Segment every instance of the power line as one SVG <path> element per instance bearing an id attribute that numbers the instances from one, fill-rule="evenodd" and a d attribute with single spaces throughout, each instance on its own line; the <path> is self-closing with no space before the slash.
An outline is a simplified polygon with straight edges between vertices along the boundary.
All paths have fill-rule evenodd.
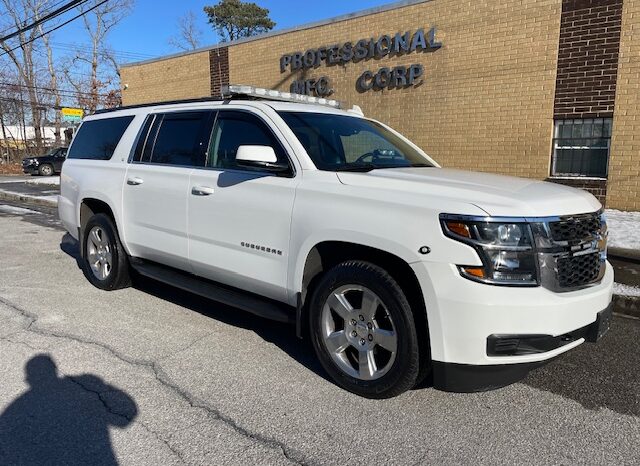
<path id="1" fill-rule="evenodd" d="M 31 106 L 30 102 L 23 99 L 12 98 L 4 97 L 0 97 L 0 102 L 3 102 L 19 104 L 23 106 Z M 41 110 L 51 109 L 52 110 L 59 110 L 66 106 L 61 104 L 61 105 L 57 106 L 52 104 L 41 103 L 37 103 L 36 107 Z M 87 111 L 89 109 L 86 107 L 80 107 L 84 109 L 83 110 Z M 2 111 L 7 112 L 6 108 Z"/>
<path id="2" fill-rule="evenodd" d="M 26 26 L 17 30 L 12 33 L 0 38 L 0 42 L 3 42 L 17 36 L 34 28 L 45 22 L 58 16 L 83 3 L 85 3 L 89 0 L 72 0 L 61 7 L 48 14 Z"/>
<path id="3" fill-rule="evenodd" d="M 4 102 L 20 104 L 26 106 L 31 106 L 30 102 L 22 99 L 8 98 L 4 97 L 0 97 L 0 102 Z M 62 108 L 62 105 L 58 107 L 58 106 L 42 103 L 37 103 L 36 107 L 43 109 L 51 109 L 58 110 Z"/>
<path id="4" fill-rule="evenodd" d="M 87 96 L 110 97 L 111 94 L 98 93 L 94 93 L 82 91 L 49 88 L 45 87 L 35 86 L 25 85 L 27 84 L 4 82 L 0 82 L 0 86 L 9 87 L 17 87 L 29 89 L 33 89 L 41 91 L 54 93 L 65 94 L 69 94 L 74 97 L 81 96 Z"/>
<path id="5" fill-rule="evenodd" d="M 23 23 L 23 24 L 38 17 L 37 13 L 36 15 L 31 15 L 26 17 Z M 56 8 L 56 7 L 61 4 L 66 0 L 60 0 L 58 1 L 52 5 L 48 11 L 51 11 L 52 8 Z M 9 26 L 5 28 L 1 30 L 0 29 L 0 34 L 3 34 L 10 30 L 14 28 L 14 26 Z"/>
<path id="6" fill-rule="evenodd" d="M 0 55 L 1 57 L 14 51 L 33 41 L 46 35 L 58 29 L 83 16 L 93 10 L 97 8 L 109 0 L 103 0 L 85 11 L 68 20 L 53 28 L 46 31 L 41 34 L 30 39 L 7 51 Z"/>
<path id="7" fill-rule="evenodd" d="M 153 57 L 153 55 L 135 52 L 124 51 L 118 50 L 111 50 L 105 47 L 99 47 L 98 50 L 105 52 L 111 53 L 114 55 L 120 56 L 124 58 L 132 58 L 136 59 L 140 58 L 144 59 Z M 79 50 L 84 51 L 92 51 L 92 47 L 89 45 L 55 42 L 50 42 L 52 48 L 57 48 L 57 49 L 73 51 Z"/>
<path id="8" fill-rule="evenodd" d="M 111 53 L 117 55 L 138 58 L 149 58 L 153 57 L 153 55 L 136 52 L 117 50 L 110 49 L 106 47 L 98 47 L 98 50 Z M 92 51 L 92 46 L 88 45 L 55 42 L 51 42 L 52 47 L 62 49 L 73 50 Z"/>

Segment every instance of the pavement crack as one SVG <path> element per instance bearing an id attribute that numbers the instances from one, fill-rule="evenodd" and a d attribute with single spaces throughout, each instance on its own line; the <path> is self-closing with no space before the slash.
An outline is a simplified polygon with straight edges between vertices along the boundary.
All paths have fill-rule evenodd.
<path id="1" fill-rule="evenodd" d="M 96 395 L 98 399 L 106 411 L 110 414 L 124 419 L 129 422 L 133 421 L 135 417 L 113 410 L 107 402 L 104 397 L 102 392 L 92 389 L 84 384 L 77 378 L 71 375 L 65 374 L 68 380 L 81 388 L 85 391 Z"/>
<path id="2" fill-rule="evenodd" d="M 224 414 L 220 411 L 212 407 L 207 403 L 197 399 L 194 395 L 183 389 L 173 382 L 167 374 L 160 368 L 154 364 L 152 368 L 154 371 L 156 379 L 171 389 L 178 394 L 193 407 L 204 410 L 208 415 L 217 420 L 222 422 L 239 434 L 268 447 L 280 450 L 285 458 L 294 464 L 303 465 L 311 464 L 303 459 L 300 453 L 291 449 L 282 442 L 266 437 L 258 433 L 252 432 L 238 424 L 235 420 Z"/>
<path id="3" fill-rule="evenodd" d="M 14 340 L 9 337 L 13 335 L 20 332 L 16 332 L 12 334 L 11 335 L 0 338 L 0 341 L 6 341 L 13 344 L 23 346 L 34 351 L 43 351 L 39 348 L 37 348 L 25 342 L 19 341 Z"/>
<path id="4" fill-rule="evenodd" d="M 11 302 L 0 296 L 0 302 L 10 308 L 19 313 L 23 317 L 30 321 L 29 322 L 25 330 L 30 330 L 31 326 L 37 321 L 38 317 L 36 314 L 30 312 Z"/>
<path id="5" fill-rule="evenodd" d="M 283 456 L 291 463 L 301 465 L 307 465 L 312 463 L 304 458 L 303 454 L 289 447 L 285 443 L 265 436 L 259 433 L 253 432 L 242 426 L 238 422 L 202 400 L 197 400 L 195 396 L 178 386 L 158 365 L 158 361 L 140 360 L 128 357 L 106 344 L 81 338 L 75 335 L 51 331 L 33 326 L 37 323 L 38 316 L 24 309 L 1 296 L 0 302 L 29 320 L 28 324 L 23 330 L 43 336 L 68 340 L 102 349 L 121 361 L 130 365 L 145 368 L 151 372 L 159 383 L 172 391 L 194 408 L 203 410 L 212 418 L 221 422 L 226 425 L 238 434 L 268 448 L 280 450 Z M 184 351 L 209 335 L 205 335 L 195 340 L 180 351 Z M 167 442 L 158 437 L 162 441 L 175 453 L 180 456 Z M 154 432 L 147 428 L 152 434 Z"/>
<path id="6" fill-rule="evenodd" d="M 209 332 L 195 339 L 191 342 L 180 349 L 173 351 L 158 359 L 156 362 L 157 363 L 161 362 L 171 357 L 177 356 L 177 355 L 187 351 L 198 343 L 212 335 L 214 333 Z"/>
<path id="7" fill-rule="evenodd" d="M 121 417 L 127 421 L 135 423 L 139 425 L 152 435 L 159 441 L 165 445 L 176 457 L 178 457 L 183 464 L 187 463 L 182 454 L 157 432 L 152 429 L 146 424 L 140 421 L 136 421 L 134 416 L 127 415 L 113 410 L 107 401 L 104 397 L 104 393 L 109 393 L 94 390 L 84 384 L 77 378 L 68 374 L 66 378 L 87 392 L 95 394 L 105 410 L 110 414 L 116 416 Z"/>

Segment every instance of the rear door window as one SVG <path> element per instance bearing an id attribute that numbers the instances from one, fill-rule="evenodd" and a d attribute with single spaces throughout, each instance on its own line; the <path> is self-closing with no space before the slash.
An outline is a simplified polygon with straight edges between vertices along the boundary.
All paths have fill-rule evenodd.
<path id="1" fill-rule="evenodd" d="M 80 159 L 109 160 L 112 156 L 122 136 L 135 116 L 124 116 L 118 117 L 84 121 L 74 139 L 68 154 L 68 159 Z"/>
<path id="2" fill-rule="evenodd" d="M 159 123 L 149 162 L 156 164 L 166 164 L 171 165 L 201 167 L 205 165 L 206 150 L 205 145 L 205 139 L 208 134 L 207 127 L 210 120 L 211 112 L 175 112 L 162 115 L 161 123 Z M 143 150 L 143 161 L 146 161 L 147 149 Z M 153 130 L 149 136 L 153 136 Z"/>
<path id="3" fill-rule="evenodd" d="M 149 130 L 151 126 L 154 122 L 156 117 L 155 115 L 148 115 L 142 128 L 138 136 L 133 156 L 133 161 L 138 162 L 142 161 L 142 156 L 145 149 L 147 146 L 149 149 L 148 151 L 150 155 L 150 150 L 153 144 L 153 139 Z M 148 162 L 148 156 L 147 159 Z"/>

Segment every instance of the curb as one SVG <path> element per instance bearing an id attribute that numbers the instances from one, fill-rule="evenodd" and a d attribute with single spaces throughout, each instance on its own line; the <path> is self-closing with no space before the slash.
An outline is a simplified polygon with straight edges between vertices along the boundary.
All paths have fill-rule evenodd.
<path id="1" fill-rule="evenodd" d="M 640 297 L 630 296 L 617 295 L 613 294 L 614 312 L 623 315 L 640 319 Z"/>
<path id="2" fill-rule="evenodd" d="M 640 263 L 640 250 L 620 248 L 614 247 L 609 247 L 607 251 L 608 256 L 614 259 L 619 259 L 628 261 L 636 263 Z"/>
<path id="3" fill-rule="evenodd" d="M 0 200 L 6 200 L 22 202 L 39 205 L 50 207 L 57 207 L 58 203 L 57 200 L 28 195 L 6 191 L 0 190 Z"/>

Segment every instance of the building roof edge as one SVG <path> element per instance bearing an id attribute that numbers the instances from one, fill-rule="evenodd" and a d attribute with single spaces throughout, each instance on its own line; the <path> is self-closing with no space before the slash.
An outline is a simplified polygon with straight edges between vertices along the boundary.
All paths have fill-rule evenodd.
<path id="1" fill-rule="evenodd" d="M 398 8 L 408 7 L 417 4 L 430 2 L 434 0 L 402 0 L 395 2 L 326 19 L 308 23 L 279 30 L 272 31 L 259 35 L 240 39 L 228 42 L 220 42 L 216 44 L 199 48 L 135 62 L 128 63 L 120 65 L 120 68 L 127 68 L 195 54 L 260 40 L 289 33 L 323 26 L 365 16 L 376 14 Z"/>

